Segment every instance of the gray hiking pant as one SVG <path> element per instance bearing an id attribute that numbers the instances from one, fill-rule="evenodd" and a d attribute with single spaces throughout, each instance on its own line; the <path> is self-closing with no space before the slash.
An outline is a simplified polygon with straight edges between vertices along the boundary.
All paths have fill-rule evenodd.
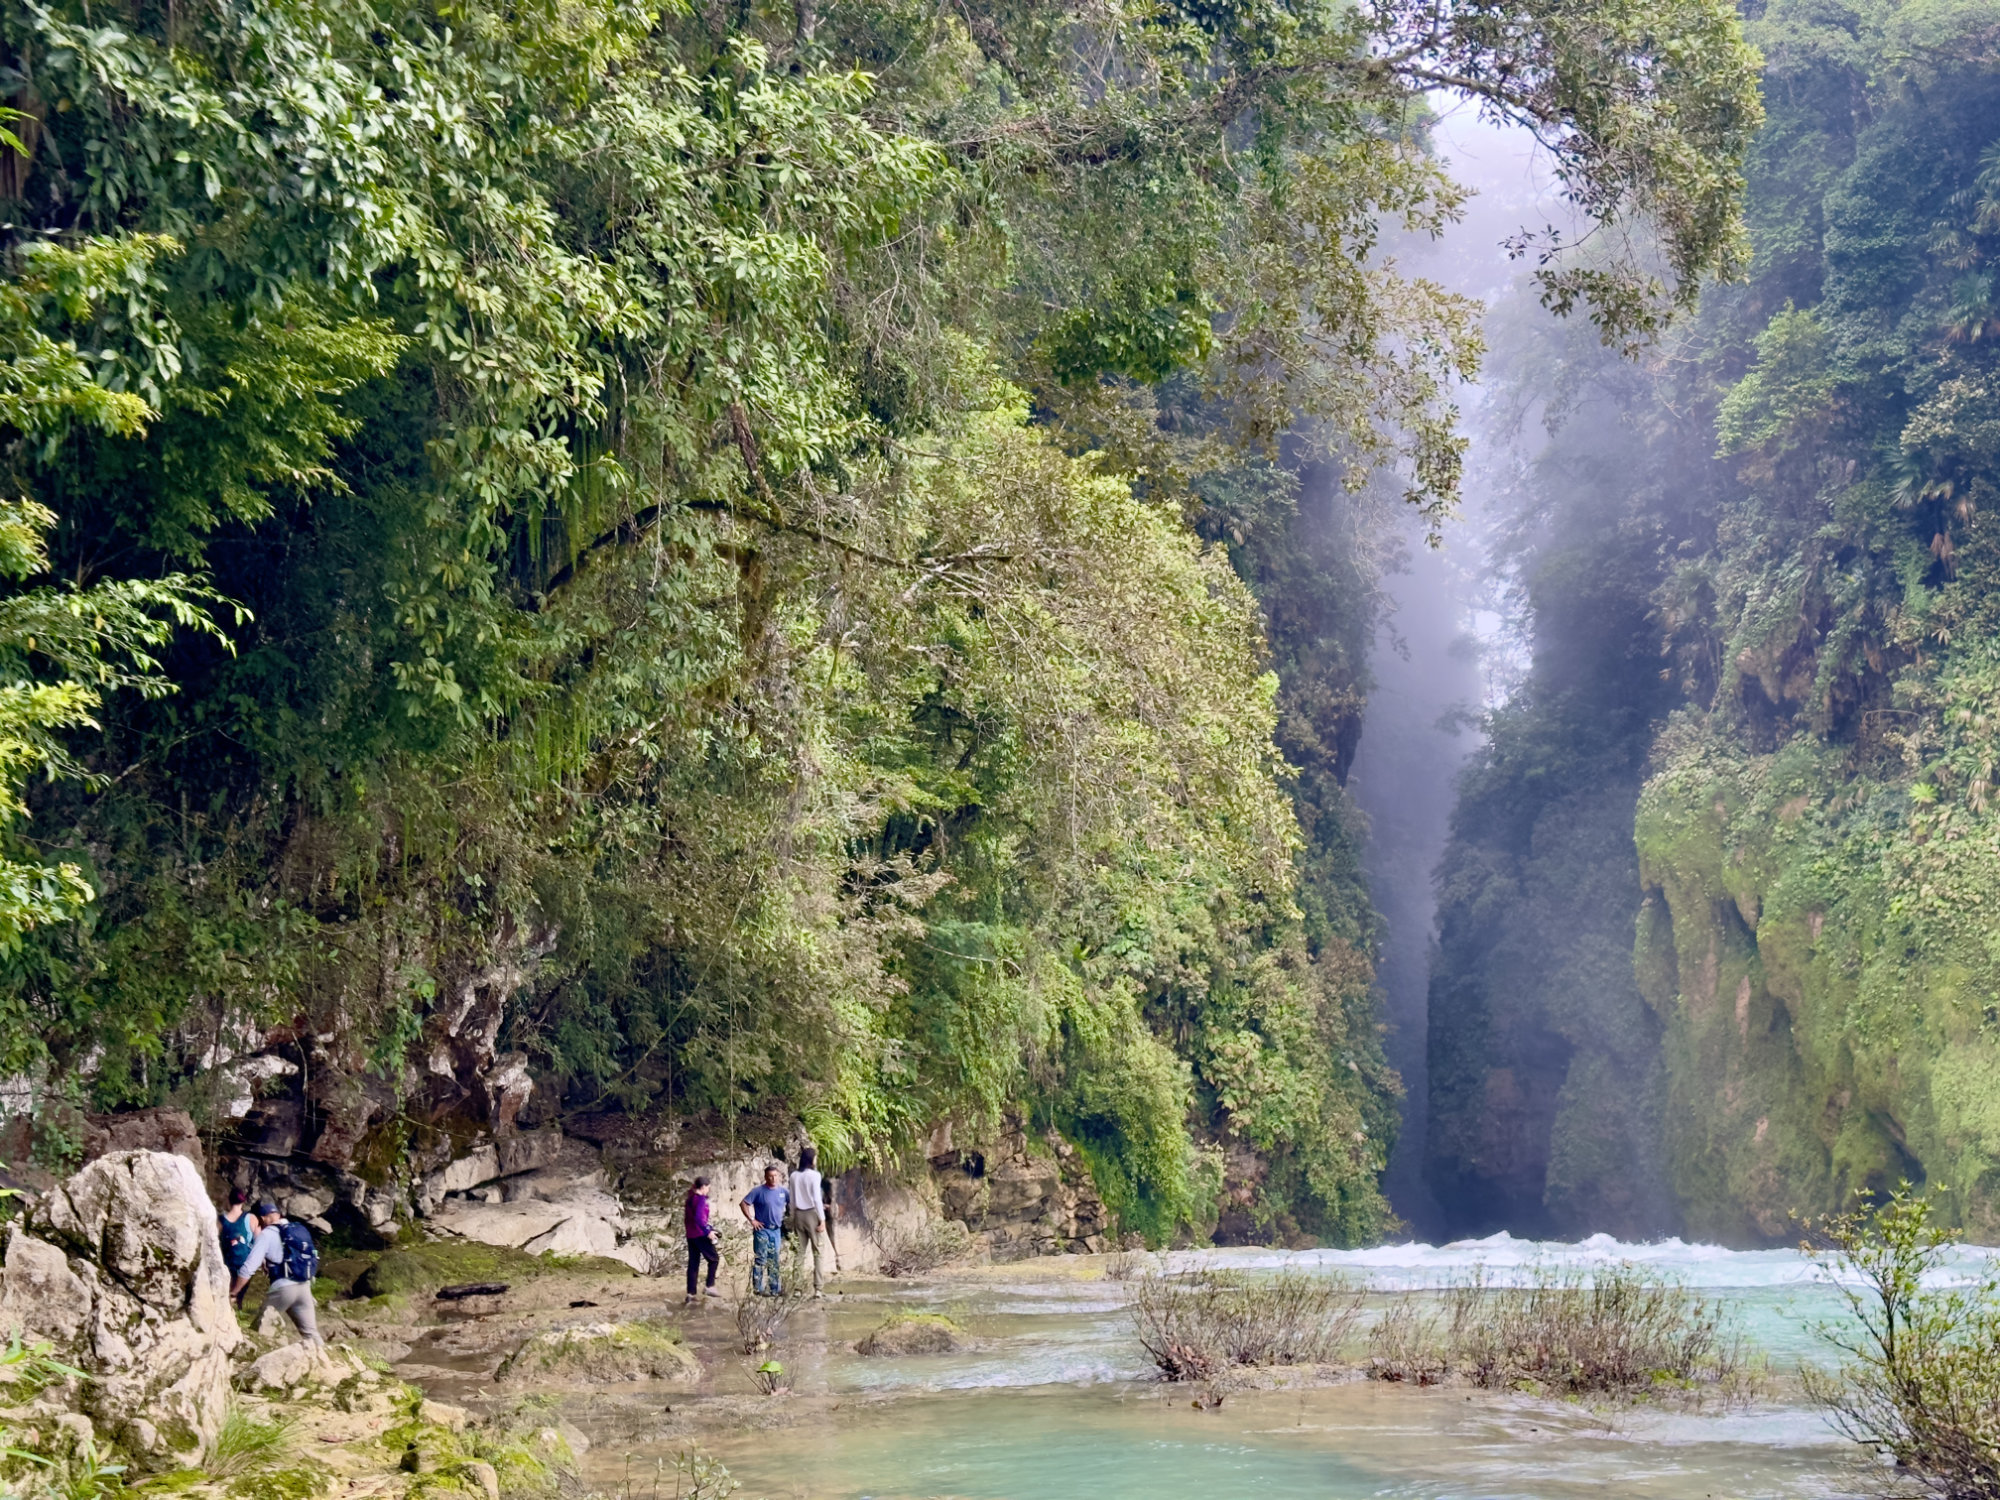
<path id="1" fill-rule="evenodd" d="M 270 1282 L 263 1304 L 265 1310 L 276 1309 L 289 1317 L 305 1340 L 311 1343 L 323 1343 L 317 1327 L 315 1302 L 310 1283 L 278 1278 Z"/>
<path id="2" fill-rule="evenodd" d="M 836 1274 L 839 1270 L 837 1254 L 822 1211 L 793 1209 L 788 1215 L 788 1227 L 795 1238 L 796 1262 L 794 1272 L 795 1281 L 802 1273 L 809 1254 L 811 1259 L 813 1287 L 816 1293 L 822 1286 L 822 1266 L 829 1265 Z"/>

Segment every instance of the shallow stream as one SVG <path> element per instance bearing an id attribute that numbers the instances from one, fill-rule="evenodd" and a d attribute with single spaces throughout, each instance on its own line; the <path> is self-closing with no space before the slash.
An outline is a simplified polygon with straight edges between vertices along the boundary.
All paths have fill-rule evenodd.
<path id="1" fill-rule="evenodd" d="M 884 1285 L 811 1305 L 786 1343 L 796 1394 L 774 1399 L 790 1413 L 772 1422 L 736 1405 L 737 1419 L 708 1424 L 701 1445 L 728 1465 L 746 1497 L 963 1497 L 969 1500 L 1164 1500 L 1521 1497 L 1657 1497 L 1661 1500 L 1856 1495 L 1870 1488 L 1853 1452 L 1796 1393 L 1799 1362 L 1831 1358 L 1815 1329 L 1841 1320 L 1841 1297 L 1812 1262 L 1792 1251 L 1734 1252 L 1685 1244 L 1623 1245 L 1602 1236 L 1579 1245 L 1535 1244 L 1501 1236 L 1442 1247 L 1402 1246 L 1355 1252 L 1218 1251 L 1201 1259 L 1250 1271 L 1289 1265 L 1362 1280 L 1381 1294 L 1439 1287 L 1480 1267 L 1496 1283 L 1523 1276 L 1536 1266 L 1636 1262 L 1719 1299 L 1752 1350 L 1769 1358 L 1772 1394 L 1746 1405 L 1691 1411 L 1604 1408 L 1449 1388 L 1419 1390 L 1358 1380 L 1323 1388 L 1231 1393 L 1218 1411 L 1194 1408 L 1191 1388 L 1157 1383 L 1129 1330 L 1125 1286 L 1069 1261 L 1037 1262 L 946 1280 Z M 893 1310 L 948 1312 L 977 1338 L 976 1349 L 944 1356 L 861 1358 L 851 1345 Z M 630 1494 L 650 1496 L 655 1462 L 686 1439 L 626 1445 Z M 595 1477 L 619 1490 L 611 1453 L 598 1452 Z M 1963 1251 L 1959 1273 L 1993 1251 Z"/>

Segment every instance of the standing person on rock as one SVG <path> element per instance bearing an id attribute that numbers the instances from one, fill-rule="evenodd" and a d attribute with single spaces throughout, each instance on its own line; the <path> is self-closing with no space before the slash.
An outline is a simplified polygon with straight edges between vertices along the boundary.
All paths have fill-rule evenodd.
<path id="1" fill-rule="evenodd" d="M 318 1254 L 310 1232 L 303 1225 L 292 1223 L 267 1199 L 256 1205 L 257 1232 L 251 1243 L 250 1252 L 232 1280 L 231 1297 L 239 1297 L 257 1271 L 265 1270 L 270 1278 L 262 1310 L 278 1309 L 290 1318 L 306 1342 L 319 1347 L 325 1344 L 318 1331 L 312 1285 L 318 1269 Z"/>
<path id="2" fill-rule="evenodd" d="M 781 1238 L 789 1201 L 789 1193 L 783 1185 L 785 1167 L 774 1163 L 766 1167 L 763 1185 L 753 1189 L 740 1201 L 739 1208 L 753 1230 L 753 1258 L 751 1270 L 751 1287 L 754 1295 L 781 1296 Z"/>
<path id="3" fill-rule="evenodd" d="M 697 1301 L 698 1269 L 706 1261 L 706 1294 L 717 1297 L 716 1279 L 720 1258 L 712 1231 L 708 1178 L 704 1176 L 696 1176 L 684 1202 L 684 1226 L 687 1244 L 686 1300 L 690 1305 Z"/>
<path id="4" fill-rule="evenodd" d="M 822 1266 L 829 1263 L 835 1276 L 839 1273 L 838 1255 L 832 1239 L 831 1227 L 834 1214 L 831 1186 L 816 1168 L 816 1149 L 808 1145 L 802 1149 L 798 1168 L 789 1175 L 790 1208 L 788 1226 L 796 1237 L 798 1263 L 795 1274 L 802 1277 L 807 1254 L 811 1254 L 813 1294 L 816 1298 L 822 1295 Z"/>

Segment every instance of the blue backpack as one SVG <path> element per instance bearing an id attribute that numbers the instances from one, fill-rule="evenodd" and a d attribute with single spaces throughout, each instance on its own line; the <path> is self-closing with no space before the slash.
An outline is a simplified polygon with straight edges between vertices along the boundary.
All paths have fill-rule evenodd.
<path id="1" fill-rule="evenodd" d="M 233 1221 L 218 1215 L 218 1226 L 223 1256 L 228 1268 L 233 1274 L 241 1270 L 250 1252 L 254 1236 L 254 1228 L 250 1215 L 246 1212 Z"/>
<path id="2" fill-rule="evenodd" d="M 297 1282 L 311 1283 L 317 1276 L 319 1258 L 313 1238 L 304 1225 L 288 1221 L 278 1227 L 284 1257 L 283 1266 L 284 1279 Z"/>

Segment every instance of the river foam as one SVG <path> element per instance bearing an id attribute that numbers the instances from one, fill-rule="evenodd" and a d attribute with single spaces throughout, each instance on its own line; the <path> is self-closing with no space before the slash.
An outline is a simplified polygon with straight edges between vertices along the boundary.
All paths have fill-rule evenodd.
<path id="1" fill-rule="evenodd" d="M 1246 1270 L 1274 1270 L 1289 1267 L 1344 1273 L 1376 1290 L 1393 1291 L 1444 1287 L 1481 1272 L 1492 1285 L 1526 1285 L 1549 1271 L 1588 1271 L 1599 1267 L 1629 1265 L 1698 1290 L 1748 1291 L 1825 1285 L 1838 1278 L 1824 1262 L 1795 1248 L 1743 1250 L 1673 1238 L 1650 1242 L 1626 1242 L 1601 1233 L 1576 1242 L 1519 1239 L 1503 1231 L 1487 1237 L 1436 1245 L 1414 1242 L 1351 1250 L 1284 1251 L 1257 1247 L 1175 1252 L 1161 1258 L 1166 1270 L 1185 1270 L 1206 1264 Z M 1967 1284 L 1992 1270 L 2000 1249 L 1961 1245 L 1947 1254 L 1933 1280 L 1940 1284 Z"/>

